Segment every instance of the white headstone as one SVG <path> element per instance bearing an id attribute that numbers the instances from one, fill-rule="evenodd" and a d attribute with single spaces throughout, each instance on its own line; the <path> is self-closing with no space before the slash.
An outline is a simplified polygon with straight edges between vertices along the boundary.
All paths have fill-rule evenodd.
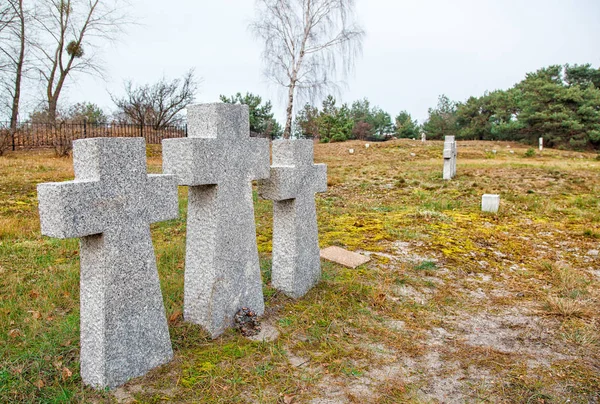
<path id="1" fill-rule="evenodd" d="M 454 136 L 445 136 L 445 139 L 443 153 L 444 162 L 443 171 L 443 180 L 451 180 L 455 176 L 456 172 L 456 162 L 457 154 L 455 138 Z"/>
<path id="2" fill-rule="evenodd" d="M 163 163 L 165 172 L 176 175 L 179 185 L 189 186 L 184 297 L 184 320 L 202 325 L 214 339 L 234 324 L 234 316 L 243 307 L 249 308 L 260 316 L 265 312 L 256 236 L 251 180 L 269 178 L 269 140 L 249 137 L 249 111 L 247 106 L 217 103 L 189 106 L 187 115 L 189 138 L 163 140 Z"/>
<path id="3" fill-rule="evenodd" d="M 315 199 L 315 193 L 327 191 L 327 166 L 323 164 L 313 165 L 313 140 L 281 140 L 272 142 L 273 165 L 270 178 L 259 182 L 259 193 L 263 198 L 273 200 L 273 240 L 272 283 L 273 287 L 294 298 L 302 297 L 320 280 L 321 272 Z"/>
<path id="4" fill-rule="evenodd" d="M 146 155 L 144 138 L 94 138 L 75 141 L 73 147 L 75 180 L 61 183 L 47 183 L 38 185 L 39 208 L 42 234 L 59 238 L 80 238 L 80 290 L 81 376 L 84 383 L 97 388 L 114 388 L 135 377 L 143 375 L 151 369 L 170 361 L 173 356 L 149 226 L 153 223 L 178 217 L 178 197 L 175 177 L 168 175 L 147 175 L 146 170 Z"/>
<path id="5" fill-rule="evenodd" d="M 367 150 L 370 146 L 371 145 L 367 143 L 366 145 L 365 143 L 365 147 Z"/>
<path id="6" fill-rule="evenodd" d="M 541 151 L 543 150 L 544 142 L 543 138 L 541 136 L 539 139 L 539 150 Z"/>
<path id="7" fill-rule="evenodd" d="M 499 209 L 500 200 L 500 196 L 496 194 L 484 194 L 482 197 L 482 211 L 485 212 L 497 213 Z"/>
<path id="8" fill-rule="evenodd" d="M 426 134 L 427 133 L 423 132 L 421 134 L 421 140 L 424 144 L 426 141 Z"/>
<path id="9" fill-rule="evenodd" d="M 354 154 L 354 149 L 349 149 L 349 154 Z"/>

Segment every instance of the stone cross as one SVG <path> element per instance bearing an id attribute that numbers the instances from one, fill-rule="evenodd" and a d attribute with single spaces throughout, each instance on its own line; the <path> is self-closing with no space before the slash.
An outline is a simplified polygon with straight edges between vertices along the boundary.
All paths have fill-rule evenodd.
<path id="1" fill-rule="evenodd" d="M 443 180 L 451 180 L 456 174 L 456 163 L 457 153 L 455 137 L 453 136 L 445 136 L 444 148 L 443 153 L 444 160 L 443 175 Z"/>
<path id="2" fill-rule="evenodd" d="M 273 142 L 273 162 L 270 178 L 259 182 L 259 193 L 263 198 L 273 200 L 273 249 L 272 286 L 293 298 L 303 297 L 319 280 L 321 275 L 320 257 L 315 200 L 315 193 L 327 191 L 327 166 L 323 164 L 313 164 L 313 140 L 281 140 Z"/>
<path id="3" fill-rule="evenodd" d="M 249 111 L 247 106 L 216 103 L 190 106 L 187 114 L 189 138 L 179 139 L 164 139 L 163 144 L 163 171 L 176 175 L 179 185 L 189 186 L 184 294 L 184 320 L 203 326 L 214 339 L 234 324 L 234 315 L 245 306 L 260 315 L 264 313 L 264 304 L 257 246 L 253 200 L 251 181 L 269 177 L 269 139 L 250 139 L 249 134 Z"/>
<path id="4" fill-rule="evenodd" d="M 114 388 L 134 377 L 141 376 L 151 369 L 170 361 L 173 355 L 149 227 L 150 223 L 176 218 L 178 214 L 178 200 L 176 178 L 168 175 L 147 175 L 145 143 L 143 138 L 94 138 L 75 141 L 73 145 L 75 180 L 61 183 L 46 183 L 38 185 L 39 210 L 42 234 L 59 238 L 80 238 L 80 271 L 81 375 L 84 383 L 97 388 Z"/>

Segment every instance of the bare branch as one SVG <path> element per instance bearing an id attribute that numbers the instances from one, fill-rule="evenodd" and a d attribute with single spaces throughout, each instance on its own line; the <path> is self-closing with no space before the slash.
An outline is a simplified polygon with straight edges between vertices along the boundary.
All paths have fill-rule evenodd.
<path id="1" fill-rule="evenodd" d="M 289 138 L 291 134 L 291 127 L 295 96 L 313 98 L 336 86 L 338 76 L 347 74 L 353 67 L 355 58 L 360 52 L 364 31 L 354 21 L 354 0 L 256 0 L 257 15 L 250 28 L 254 35 L 263 41 L 264 46 L 263 57 L 265 68 L 264 75 L 287 90 L 288 96 L 286 112 L 287 116 L 284 137 Z"/>

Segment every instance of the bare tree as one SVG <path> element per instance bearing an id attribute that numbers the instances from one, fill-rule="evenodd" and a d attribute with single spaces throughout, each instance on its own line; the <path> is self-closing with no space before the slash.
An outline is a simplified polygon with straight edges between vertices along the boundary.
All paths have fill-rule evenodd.
<path id="1" fill-rule="evenodd" d="M 26 23 L 29 14 L 25 9 L 23 5 L 23 0 L 8 0 L 0 11 L 0 91 L 4 92 L 2 101 L 6 109 L 10 114 L 10 119 L 9 130 L 5 131 L 0 141 L 0 156 L 4 152 L 15 132 L 17 128 L 21 95 L 21 89 L 25 67 L 26 47 L 27 40 L 26 33 Z"/>
<path id="2" fill-rule="evenodd" d="M 311 98 L 320 95 L 334 83 L 337 75 L 341 73 L 345 74 L 352 68 L 355 56 L 361 51 L 364 32 L 354 20 L 354 0 L 257 0 L 257 17 L 250 27 L 254 34 L 264 42 L 263 60 L 266 65 L 265 76 L 287 89 L 286 122 L 283 137 L 288 139 L 291 134 L 292 119 L 294 107 L 294 98 L 296 91 Z"/>
<path id="3" fill-rule="evenodd" d="M 93 53 L 98 47 L 100 41 L 114 41 L 116 37 L 129 22 L 125 13 L 125 4 L 119 0 L 39 0 L 40 6 L 36 14 L 36 19 L 41 38 L 40 42 L 36 46 L 39 63 L 38 71 L 45 84 L 46 99 L 50 121 L 55 124 L 57 107 L 60 96 L 68 77 L 75 72 L 83 72 L 103 76 L 100 58 Z"/>
<path id="4" fill-rule="evenodd" d="M 168 81 L 163 77 L 159 82 L 135 87 L 131 81 L 125 82 L 125 97 L 119 98 L 110 96 L 119 109 L 119 113 L 123 114 L 136 124 L 145 125 L 152 125 L 154 129 L 161 129 L 176 122 L 180 113 L 186 106 L 194 101 L 198 86 L 198 82 L 194 75 L 194 69 L 190 69 L 182 78 Z"/>

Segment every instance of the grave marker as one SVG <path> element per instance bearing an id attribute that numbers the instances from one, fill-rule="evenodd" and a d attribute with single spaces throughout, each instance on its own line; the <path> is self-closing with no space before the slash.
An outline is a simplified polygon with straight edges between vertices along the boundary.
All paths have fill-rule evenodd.
<path id="1" fill-rule="evenodd" d="M 444 162 L 443 171 L 443 180 L 451 180 L 456 174 L 456 164 L 457 152 L 455 138 L 454 136 L 445 136 L 444 148 L 443 153 Z"/>
<path id="2" fill-rule="evenodd" d="M 163 161 L 164 171 L 176 175 L 179 185 L 189 186 L 184 297 L 184 320 L 202 325 L 214 338 L 233 325 L 235 315 L 242 307 L 248 307 L 260 316 L 264 311 L 264 304 L 256 238 L 255 222 L 251 181 L 269 177 L 269 140 L 249 137 L 249 113 L 247 105 L 234 105 L 217 103 L 188 106 L 188 138 L 176 139 L 164 139 L 163 144 Z"/>
<path id="3" fill-rule="evenodd" d="M 484 194 L 482 197 L 482 211 L 484 212 L 497 213 L 499 209 L 500 200 L 500 196 L 496 194 Z"/>
<path id="4" fill-rule="evenodd" d="M 178 214 L 177 184 L 174 175 L 147 175 L 145 143 L 143 138 L 95 138 L 75 141 L 73 145 L 75 180 L 61 183 L 46 183 L 38 185 L 39 210 L 42 234 L 59 238 L 80 238 L 80 270 L 81 376 L 85 384 L 98 388 L 114 388 L 171 360 L 173 355 L 159 281 L 149 224 L 175 218 Z"/>
<path id="5" fill-rule="evenodd" d="M 270 178 L 259 182 L 259 192 L 262 197 L 273 201 L 273 250 L 272 283 L 275 288 L 294 298 L 302 297 L 320 280 L 321 272 L 315 199 L 315 193 L 327 191 L 327 166 L 323 164 L 313 164 L 313 140 L 282 140 L 273 142 L 273 162 Z"/>

